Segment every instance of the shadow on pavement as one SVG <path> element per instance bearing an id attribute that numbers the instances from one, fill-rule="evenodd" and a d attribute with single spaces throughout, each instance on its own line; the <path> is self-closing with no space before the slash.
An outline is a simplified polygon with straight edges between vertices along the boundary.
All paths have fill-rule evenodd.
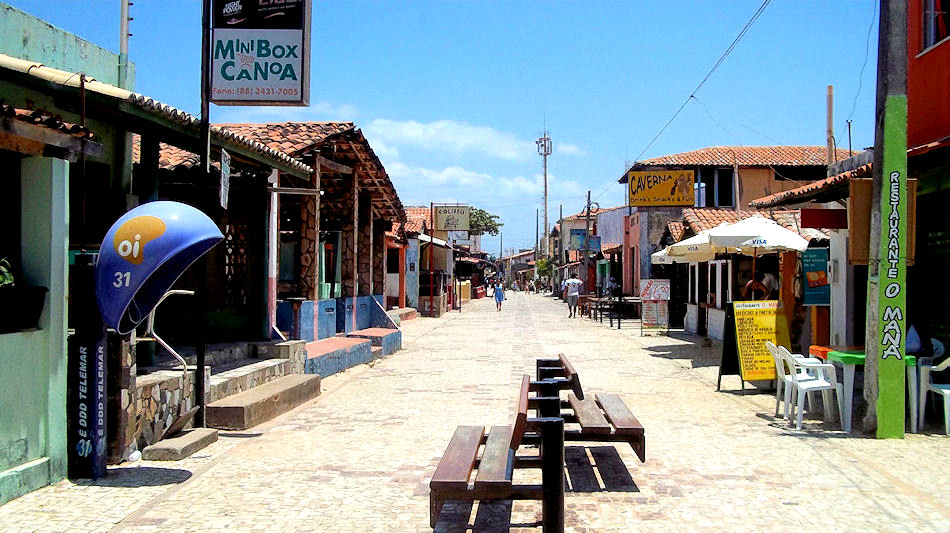
<path id="1" fill-rule="evenodd" d="M 192 476 L 192 472 L 183 469 L 148 467 L 122 467 L 108 468 L 106 477 L 95 480 L 83 479 L 73 480 L 78 485 L 89 486 L 116 487 L 129 488 L 178 484 L 187 480 Z"/>
<path id="2" fill-rule="evenodd" d="M 594 447 L 576 446 L 566 446 L 565 451 L 566 475 L 566 492 L 584 493 L 599 492 L 640 492 L 617 450 L 611 446 Z M 512 500 L 479 501 L 472 526 L 469 522 L 474 504 L 470 502 L 448 500 L 444 505 L 433 533 L 492 532 L 507 532 L 514 528 L 540 528 L 540 522 L 524 523 L 512 523 Z M 541 502 L 531 501 L 539 507 Z"/>
<path id="3" fill-rule="evenodd" d="M 578 446 L 567 446 L 565 450 L 565 458 L 568 481 L 566 490 L 570 492 L 639 492 L 639 489 L 631 477 L 627 468 L 616 449 L 611 446 L 592 447 Z"/>
<path id="4" fill-rule="evenodd" d="M 693 368 L 719 366 L 722 350 L 721 343 L 713 340 L 711 346 L 702 346 L 703 339 L 695 335 L 683 332 L 669 331 L 666 336 L 690 344 L 676 344 L 645 347 L 646 350 L 655 356 L 669 359 L 690 360 Z"/>

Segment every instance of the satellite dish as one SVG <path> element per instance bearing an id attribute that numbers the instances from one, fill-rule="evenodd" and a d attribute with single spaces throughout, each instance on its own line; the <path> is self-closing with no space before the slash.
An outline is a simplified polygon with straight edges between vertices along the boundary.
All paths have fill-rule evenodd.
<path id="1" fill-rule="evenodd" d="M 105 322 L 121 334 L 129 333 L 148 316 L 166 292 L 189 266 L 221 240 L 223 236 L 214 222 L 200 210 L 182 203 L 169 201 L 157 201 L 141 205 L 129 211 L 117 220 L 107 233 L 101 246 L 95 272 L 97 301 Z"/>

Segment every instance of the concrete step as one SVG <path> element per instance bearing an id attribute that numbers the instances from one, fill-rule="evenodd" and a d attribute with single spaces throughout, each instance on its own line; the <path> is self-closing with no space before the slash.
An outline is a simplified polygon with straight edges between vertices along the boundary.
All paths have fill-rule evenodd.
<path id="1" fill-rule="evenodd" d="M 208 426 L 216 428 L 241 430 L 250 428 L 273 418 L 319 395 L 320 391 L 320 375 L 311 375 L 296 374 L 283 377 L 246 391 L 208 404 L 206 411 L 206 422 Z"/>
<path id="2" fill-rule="evenodd" d="M 208 402 L 213 402 L 248 390 L 291 374 L 291 361 L 287 359 L 249 359 L 241 361 L 230 368 L 220 371 L 216 368 L 212 368 L 212 373 L 208 398 Z"/>
<path id="3" fill-rule="evenodd" d="M 328 338 L 306 344 L 307 356 L 305 367 L 305 374 L 317 374 L 325 377 L 342 371 L 357 365 L 371 362 L 373 358 L 372 353 L 372 342 L 368 339 L 339 336 Z"/>
<path id="4" fill-rule="evenodd" d="M 144 448 L 142 455 L 143 459 L 155 461 L 175 461 L 183 459 L 214 442 L 218 439 L 218 430 L 210 428 L 194 428 L 186 430 L 171 438 L 167 438 Z"/>
<path id="5" fill-rule="evenodd" d="M 387 312 L 390 316 L 397 316 L 399 319 L 399 321 L 403 321 L 410 320 L 416 318 L 417 314 L 417 310 L 411 307 L 402 308 L 392 309 Z"/>
<path id="6" fill-rule="evenodd" d="M 383 355 L 387 356 L 401 349 L 402 339 L 402 333 L 399 329 L 377 328 L 368 328 L 351 332 L 346 335 L 351 338 L 361 338 L 371 340 L 373 346 L 379 346 L 383 348 Z"/>

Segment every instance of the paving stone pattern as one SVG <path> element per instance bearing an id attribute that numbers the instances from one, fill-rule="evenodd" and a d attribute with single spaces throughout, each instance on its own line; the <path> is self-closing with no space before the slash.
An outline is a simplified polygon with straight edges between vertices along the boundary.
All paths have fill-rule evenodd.
<path id="1" fill-rule="evenodd" d="M 641 338 L 632 326 L 618 332 L 584 318 L 568 319 L 565 306 L 546 296 L 511 293 L 501 313 L 490 299 L 471 302 L 462 313 L 450 312 L 437 319 L 419 318 L 403 324 L 404 349 L 390 357 L 324 379 L 322 396 L 265 425 L 240 433 L 221 432 L 220 440 L 189 459 L 171 463 L 139 462 L 110 469 L 110 476 L 96 483 L 62 482 L 0 506 L 0 529 L 56 531 L 302 530 L 335 532 L 428 531 L 428 482 L 456 424 L 508 424 L 520 375 L 532 371 L 535 357 L 568 353 L 588 392 L 617 392 L 647 428 L 647 464 L 640 464 L 627 445 L 569 443 L 566 450 L 567 472 L 566 520 L 568 532 L 659 530 L 947 530 L 950 519 L 950 471 L 945 466 L 948 441 L 932 423 L 928 434 L 887 441 L 845 436 L 836 424 L 811 417 L 801 432 L 772 417 L 774 397 L 768 393 L 737 394 L 738 378 L 726 378 L 727 392 L 714 392 L 719 347 L 702 348 L 696 339 L 682 334 Z M 540 531 L 540 502 L 492 502 L 479 505 L 447 504 L 435 531 Z M 518 471 L 516 481 L 532 479 Z"/>

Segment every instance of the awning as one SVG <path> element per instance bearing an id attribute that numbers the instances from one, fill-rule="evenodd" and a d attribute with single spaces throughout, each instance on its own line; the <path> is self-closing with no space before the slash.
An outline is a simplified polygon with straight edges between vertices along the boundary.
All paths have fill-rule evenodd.
<path id="1" fill-rule="evenodd" d="M 97 81 L 87 76 L 84 86 L 86 97 L 86 115 L 101 121 L 111 120 L 123 125 L 131 132 L 139 133 L 154 132 L 164 142 L 194 152 L 200 150 L 199 118 L 143 95 Z M 57 99 L 57 106 L 79 114 L 79 99 L 80 76 L 76 73 L 64 71 L 45 66 L 41 63 L 24 60 L 0 54 L 0 76 L 9 81 L 55 97 L 63 94 L 69 97 Z M 212 126 L 210 134 L 213 149 L 224 148 L 235 157 L 257 162 L 295 176 L 309 178 L 314 169 L 280 151 L 272 149 L 261 143 L 217 126 Z"/>
<path id="2" fill-rule="evenodd" d="M 418 238 L 421 242 L 425 242 L 427 243 L 432 242 L 435 246 L 442 247 L 448 249 L 452 249 L 452 246 L 445 241 L 437 238 L 434 238 L 424 234 L 419 234 Z"/>

